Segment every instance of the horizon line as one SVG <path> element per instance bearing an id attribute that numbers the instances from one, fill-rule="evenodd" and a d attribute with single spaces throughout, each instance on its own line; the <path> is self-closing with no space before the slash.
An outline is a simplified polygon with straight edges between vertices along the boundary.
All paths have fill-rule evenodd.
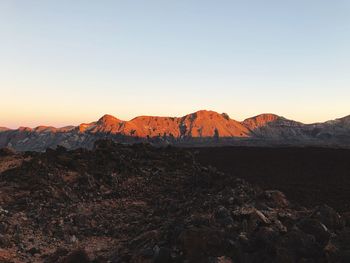
<path id="1" fill-rule="evenodd" d="M 241 123 L 248 119 L 260 116 L 261 115 L 273 115 L 300 123 L 305 125 L 309 125 L 323 123 L 330 121 L 344 118 L 350 116 L 350 114 L 340 117 L 336 117 L 331 119 L 327 119 L 324 121 L 319 121 L 307 123 L 305 122 L 299 121 L 295 119 L 287 118 L 281 115 L 275 113 L 267 112 L 262 113 L 253 115 L 253 116 L 245 118 L 242 120 L 238 120 L 234 118 L 233 118 L 228 114 L 224 112 L 221 113 L 217 111 L 213 110 L 201 109 L 203 110 L 198 110 L 181 116 L 177 116 L 155 115 L 138 115 L 127 120 L 119 119 L 116 115 L 107 113 L 98 118 L 97 120 L 89 122 L 84 122 L 84 121 L 77 124 L 57 125 L 58 126 L 51 125 L 41 124 L 33 126 L 27 126 L 23 125 L 17 126 L 17 128 L 10 125 L 9 126 L 3 125 L 0 124 L 0 128 L 3 128 L 11 130 L 17 130 L 23 128 L 27 128 L 34 129 L 39 127 L 43 127 L 59 129 L 63 128 L 72 127 L 76 127 L 82 124 L 89 124 L 97 121 L 105 116 L 110 116 L 115 118 L 123 122 L 127 122 L 131 121 L 136 118 L 143 117 L 148 117 L 171 118 L 181 118 L 185 116 L 203 111 L 209 112 L 213 112 L 219 114 L 227 114 L 231 120 L 233 120 Z"/>

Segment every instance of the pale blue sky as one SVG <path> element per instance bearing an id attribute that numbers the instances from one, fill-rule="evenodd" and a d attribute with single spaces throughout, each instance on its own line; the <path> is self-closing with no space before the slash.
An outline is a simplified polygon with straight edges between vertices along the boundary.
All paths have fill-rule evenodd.
<path id="1" fill-rule="evenodd" d="M 179 116 L 201 109 L 209 109 L 227 113 L 233 118 L 239 120 L 264 112 L 271 112 L 308 123 L 350 115 L 350 0 L 292 0 L 200 1 L 188 0 L 100 1 L 0 0 L 0 7 L 0 126 L 16 127 L 20 125 L 33 126 L 44 124 L 59 126 L 97 120 L 105 112 L 126 120 L 138 115 L 162 115 Z"/>

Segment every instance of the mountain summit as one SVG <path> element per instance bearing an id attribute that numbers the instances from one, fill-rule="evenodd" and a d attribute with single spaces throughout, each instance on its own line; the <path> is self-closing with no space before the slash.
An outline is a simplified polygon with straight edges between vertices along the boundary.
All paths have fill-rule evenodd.
<path id="1" fill-rule="evenodd" d="M 120 120 L 111 115 L 105 115 L 96 122 L 79 125 L 79 132 L 100 133 L 107 133 L 144 138 L 166 136 L 177 138 L 186 137 L 212 137 L 216 136 L 221 137 L 247 137 L 249 134 L 249 129 L 240 122 L 230 119 L 227 114 L 220 114 L 213 111 L 202 110 L 180 117 L 141 116 L 136 117 L 129 121 Z"/>
<path id="2" fill-rule="evenodd" d="M 111 115 L 106 114 L 96 121 L 89 123 L 83 123 L 75 127 L 71 126 L 60 128 L 41 126 L 32 129 L 24 127 L 14 130 L 0 128 L 0 147 L 11 147 L 17 150 L 33 150 L 42 151 L 49 147 L 55 147 L 59 145 L 72 149 L 79 147 L 91 148 L 96 140 L 103 138 L 107 138 L 124 143 L 144 142 L 146 141 L 158 144 L 197 145 L 295 145 L 309 145 L 345 147 L 350 147 L 350 116 L 322 123 L 305 124 L 270 113 L 257 115 L 241 122 L 230 118 L 228 114 L 205 110 L 201 110 L 181 117 L 140 116 L 127 121 L 119 119 Z"/>
<path id="3" fill-rule="evenodd" d="M 273 114 L 266 113 L 268 114 L 261 114 L 244 120 L 243 123 L 243 124 L 251 130 L 265 126 L 269 123 L 272 122 L 276 121 L 283 118 L 277 115 Z"/>

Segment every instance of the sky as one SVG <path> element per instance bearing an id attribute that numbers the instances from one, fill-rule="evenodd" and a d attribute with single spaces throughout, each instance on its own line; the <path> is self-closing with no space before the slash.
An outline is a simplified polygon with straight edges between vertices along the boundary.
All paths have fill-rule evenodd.
<path id="1" fill-rule="evenodd" d="M 228 113 L 232 119 L 240 120 L 262 113 L 273 113 L 307 123 L 318 122 L 350 115 L 350 0 L 239 0 L 146 0 L 121 1 L 15 0 L 0 0 L 0 125 L 12 128 L 23 126 L 33 127 L 42 124 L 59 127 L 94 121 L 108 113 L 125 120 L 141 115 L 180 116 L 202 109 Z"/>

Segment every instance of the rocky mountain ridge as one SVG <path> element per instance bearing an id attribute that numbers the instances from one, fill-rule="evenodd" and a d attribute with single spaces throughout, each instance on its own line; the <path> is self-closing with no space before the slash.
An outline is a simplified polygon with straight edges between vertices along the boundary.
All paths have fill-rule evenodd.
<path id="1" fill-rule="evenodd" d="M 159 144 L 215 144 L 225 145 L 230 144 L 257 145 L 261 144 L 266 145 L 315 145 L 345 147 L 350 147 L 350 116 L 322 123 L 306 124 L 288 119 L 274 114 L 262 114 L 245 120 L 241 122 L 232 119 L 225 113 L 220 114 L 213 111 L 202 110 L 180 117 L 138 116 L 129 121 L 121 120 L 111 115 L 105 115 L 97 121 L 89 123 L 83 123 L 77 126 L 69 126 L 61 128 L 46 126 L 39 126 L 35 128 L 21 127 L 15 130 L 0 128 L 0 147 L 9 147 L 19 150 L 35 150 L 42 151 L 49 147 L 55 147 L 59 145 L 72 149 L 79 147 L 91 148 L 95 140 L 106 138 L 125 143 L 147 141 Z"/>

